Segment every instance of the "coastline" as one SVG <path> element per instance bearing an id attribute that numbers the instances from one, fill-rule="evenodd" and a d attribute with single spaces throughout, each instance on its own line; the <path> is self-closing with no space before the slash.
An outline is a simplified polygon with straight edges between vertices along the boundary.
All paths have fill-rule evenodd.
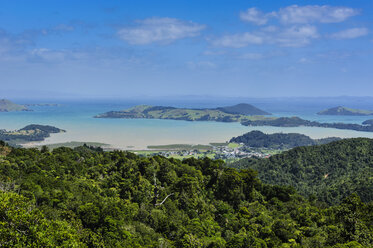
<path id="1" fill-rule="evenodd" d="M 140 120 L 123 121 L 127 123 L 137 122 L 138 126 L 128 125 L 107 127 L 106 129 L 83 130 L 77 126 L 69 128 L 66 133 L 61 133 L 51 134 L 51 136 L 40 142 L 30 142 L 21 145 L 24 147 L 32 147 L 62 143 L 72 142 L 91 143 L 104 143 L 109 145 L 108 149 L 125 150 L 147 150 L 152 151 L 147 146 L 154 146 L 175 144 L 198 145 L 198 144 L 207 145 L 211 143 L 223 143 L 230 140 L 231 138 L 254 130 L 258 130 L 268 134 L 275 133 L 298 133 L 307 135 L 314 139 L 327 138 L 327 137 L 354 138 L 360 137 L 373 138 L 373 133 L 331 128 L 315 127 L 309 127 L 305 126 L 299 127 L 282 127 L 260 126 L 243 126 L 239 123 L 194 122 L 189 122 L 185 121 L 177 125 L 173 122 L 181 122 L 172 120 L 153 120 L 144 119 Z"/>

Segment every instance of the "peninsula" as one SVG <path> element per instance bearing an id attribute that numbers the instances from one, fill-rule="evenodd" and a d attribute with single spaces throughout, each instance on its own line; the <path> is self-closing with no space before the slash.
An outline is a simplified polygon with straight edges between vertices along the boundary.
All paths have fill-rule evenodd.
<path id="1" fill-rule="evenodd" d="M 237 137 L 232 138 L 229 142 L 232 143 L 241 143 L 249 147 L 260 148 L 283 149 L 289 149 L 301 146 L 319 145 L 328 143 L 339 140 L 341 138 L 333 137 L 321 139 L 313 139 L 308 136 L 302 134 L 294 133 L 282 133 L 266 134 L 260 131 L 252 131 Z"/>
<path id="2" fill-rule="evenodd" d="M 214 108 L 197 109 L 179 108 L 163 106 L 158 106 L 140 105 L 126 110 L 118 111 L 112 111 L 95 116 L 95 118 L 123 118 L 132 119 L 136 118 L 159 119 L 171 119 L 175 120 L 198 121 L 207 121 L 230 122 L 240 122 L 245 120 L 261 118 L 264 115 L 270 115 L 270 113 L 266 112 L 251 105 L 242 103 L 233 106 Z"/>
<path id="3" fill-rule="evenodd" d="M 0 99 L 0 112 L 4 112 L 19 111 L 33 111 L 29 109 L 26 106 L 17 104 L 12 102 L 12 101 L 5 99 Z"/>
<path id="4" fill-rule="evenodd" d="M 52 126 L 44 125 L 39 125 L 33 124 L 25 127 L 21 129 L 13 131 L 8 131 L 3 129 L 1 130 L 0 128 L 0 140 L 4 141 L 10 144 L 11 145 L 17 145 L 28 142 L 37 141 L 42 141 L 46 138 L 51 136 L 49 135 L 53 133 L 58 133 L 65 132 L 67 131 Z"/>
<path id="5" fill-rule="evenodd" d="M 287 127 L 297 127 L 301 126 L 316 127 L 333 128 L 338 129 L 351 130 L 369 132 L 373 132 L 373 125 L 371 125 L 363 124 L 365 125 L 346 123 L 322 123 L 314 121 L 305 120 L 298 117 L 287 117 L 271 118 L 267 118 L 263 117 L 262 119 L 252 120 L 248 120 L 241 122 L 242 125 L 247 126 L 264 126 Z"/>
<path id="6" fill-rule="evenodd" d="M 316 114 L 321 115 L 332 115 L 349 116 L 362 116 L 373 115 L 373 111 L 367 110 L 353 109 L 340 106 L 332 108 L 331 108 L 321 111 Z"/>

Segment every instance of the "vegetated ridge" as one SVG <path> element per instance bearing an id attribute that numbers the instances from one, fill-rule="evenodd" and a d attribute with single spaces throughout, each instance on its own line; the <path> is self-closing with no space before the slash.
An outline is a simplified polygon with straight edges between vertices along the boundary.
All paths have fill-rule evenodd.
<path id="1" fill-rule="evenodd" d="M 247 146 L 251 147 L 260 148 L 283 149 L 288 149 L 301 146 L 308 146 L 329 143 L 333 141 L 340 140 L 340 138 L 334 137 L 327 138 L 321 139 L 313 139 L 308 136 L 302 134 L 294 133 L 282 133 L 266 134 L 260 131 L 252 131 L 237 137 L 232 138 L 229 142 L 242 143 Z"/>
<path id="2" fill-rule="evenodd" d="M 280 154 L 272 156 L 268 159 L 243 159 L 231 165 L 237 168 L 250 168 L 258 171 L 260 179 L 266 183 L 280 185 L 291 185 L 300 193 L 305 196 L 315 195 L 320 200 L 332 204 L 340 203 L 344 198 L 354 192 L 358 193 L 363 201 L 368 202 L 373 201 L 373 139 L 361 138 L 345 139 L 327 144 L 316 146 L 312 146 L 298 147 Z"/>
<path id="3" fill-rule="evenodd" d="M 224 167 L 222 161 L 206 159 L 187 159 L 182 161 L 158 156 L 152 157 L 140 157 L 128 152 L 117 151 L 107 152 L 85 146 L 73 149 L 67 148 L 60 148 L 50 151 L 45 147 L 40 150 L 32 149 L 9 148 L 0 142 L 0 151 L 6 149 L 0 159 L 0 242 L 7 247 L 186 247 L 306 247 L 310 248 L 371 247 L 373 240 L 371 221 L 373 217 L 372 203 L 363 203 L 356 194 L 352 194 L 339 205 L 332 207 L 327 207 L 314 199 L 307 200 L 299 195 L 290 187 L 264 184 L 256 176 L 256 172 L 252 170 L 239 170 Z M 351 144 L 345 147 L 346 156 L 357 147 Z M 335 187 L 329 187 L 326 192 L 334 193 Z M 303 151 L 295 149 L 295 153 Z"/>
<path id="4" fill-rule="evenodd" d="M 340 106 L 332 108 L 331 108 L 321 111 L 316 114 L 321 115 L 335 115 L 352 116 L 360 116 L 373 115 L 373 111 L 368 110 L 354 109 L 353 109 Z"/>

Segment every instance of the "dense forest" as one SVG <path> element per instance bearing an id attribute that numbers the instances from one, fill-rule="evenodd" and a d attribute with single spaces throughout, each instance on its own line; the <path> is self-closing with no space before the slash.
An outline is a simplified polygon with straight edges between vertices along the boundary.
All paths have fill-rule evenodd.
<path id="1" fill-rule="evenodd" d="M 288 149 L 300 146 L 308 146 L 322 144 L 326 144 L 340 139 L 341 138 L 333 137 L 321 139 L 312 139 L 308 136 L 302 134 L 294 133 L 282 133 L 266 134 L 260 131 L 252 131 L 247 133 L 240 136 L 235 137 L 230 140 L 230 142 L 238 143 L 242 143 L 247 146 L 257 148 L 285 149 Z"/>
<path id="2" fill-rule="evenodd" d="M 36 149 L 11 148 L 0 142 L 0 247 L 313 247 L 368 247 L 372 245 L 373 235 L 372 225 L 373 215 L 373 202 L 364 203 L 357 194 L 351 194 L 338 205 L 330 207 L 314 198 L 307 199 L 297 194 L 293 188 L 286 186 L 273 186 L 261 182 L 254 170 L 226 168 L 221 160 L 199 159 L 174 160 L 158 156 L 152 157 L 140 157 L 130 152 L 118 151 L 105 152 L 100 149 L 84 146 L 73 149 L 67 148 L 58 148 L 50 151 L 45 147 L 40 150 Z M 369 159 L 365 163 L 371 162 L 367 154 L 373 151 L 346 142 L 344 157 L 348 156 L 348 163 Z M 300 148 L 291 151 L 298 154 L 309 148 Z M 326 156 L 325 161 L 333 157 L 325 153 L 316 156 Z M 359 140 L 362 143 L 372 145 L 366 140 Z M 274 162 L 281 157 L 274 157 Z M 356 157 L 357 153 L 365 155 Z"/>
<path id="3" fill-rule="evenodd" d="M 258 171 L 260 179 L 266 183 L 280 185 L 289 185 L 294 187 L 297 191 L 305 196 L 315 195 L 318 200 L 331 204 L 335 204 L 339 203 L 346 197 L 356 191 L 364 202 L 369 202 L 373 200 L 373 139 L 358 138 L 356 139 L 346 139 L 330 143 L 325 145 L 306 147 L 300 147 L 272 156 L 268 159 L 243 159 L 231 165 L 232 167 L 241 168 L 250 168 Z"/>

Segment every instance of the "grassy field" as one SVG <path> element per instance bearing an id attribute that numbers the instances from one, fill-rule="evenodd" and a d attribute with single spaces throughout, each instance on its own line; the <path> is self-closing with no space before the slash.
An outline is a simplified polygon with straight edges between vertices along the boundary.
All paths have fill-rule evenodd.
<path id="1" fill-rule="evenodd" d="M 200 150 L 211 150 L 212 148 L 212 146 L 207 145 L 203 145 L 197 144 L 199 145 L 180 144 L 172 144 L 168 145 L 159 145 L 147 146 L 148 149 L 157 150 L 195 150 L 193 149 Z"/>
<path id="2" fill-rule="evenodd" d="M 230 143 L 229 142 L 228 147 L 233 149 L 236 148 L 243 146 L 237 143 Z"/>

